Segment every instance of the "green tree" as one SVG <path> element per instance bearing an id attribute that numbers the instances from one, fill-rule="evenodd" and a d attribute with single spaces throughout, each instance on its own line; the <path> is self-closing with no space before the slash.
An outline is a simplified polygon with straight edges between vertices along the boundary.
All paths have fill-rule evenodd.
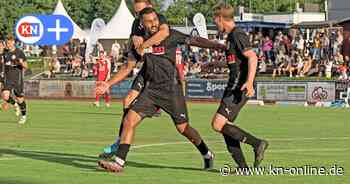
<path id="1" fill-rule="evenodd" d="M 188 17 L 189 17 L 190 13 L 187 4 L 187 0 L 178 0 L 177 2 L 169 6 L 169 8 L 164 12 L 162 12 L 166 17 L 170 25 L 171 24 L 176 24 L 174 25 L 184 24 L 185 22 L 185 18 Z"/>
<path id="2" fill-rule="evenodd" d="M 7 35 L 15 33 L 14 32 L 14 27 L 17 20 L 21 17 L 27 14 L 34 14 L 32 13 L 41 14 L 48 14 L 52 12 L 52 6 L 56 3 L 55 0 L 12 0 L 10 1 L 0 1 L 0 34 L 3 39 Z"/>

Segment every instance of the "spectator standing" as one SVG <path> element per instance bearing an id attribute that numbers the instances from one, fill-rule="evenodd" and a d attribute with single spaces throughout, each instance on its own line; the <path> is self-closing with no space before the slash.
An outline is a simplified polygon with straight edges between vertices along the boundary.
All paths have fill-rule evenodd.
<path id="1" fill-rule="evenodd" d="M 111 64 L 104 51 L 100 51 L 99 55 L 100 55 L 98 60 L 94 68 L 95 69 L 94 73 L 97 78 L 97 81 L 108 81 L 110 78 L 111 68 Z M 107 92 L 104 94 L 106 107 L 109 107 L 110 105 L 110 92 L 108 89 Z M 100 102 L 100 96 L 96 94 L 95 103 L 93 104 L 97 107 L 101 106 L 100 105 L 99 100 Z"/>

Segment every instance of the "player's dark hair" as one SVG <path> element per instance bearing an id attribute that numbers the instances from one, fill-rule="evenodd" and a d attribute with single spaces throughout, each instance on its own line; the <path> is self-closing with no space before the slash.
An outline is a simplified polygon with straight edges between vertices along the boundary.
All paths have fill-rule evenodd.
<path id="1" fill-rule="evenodd" d="M 155 9 L 150 7 L 147 7 L 143 9 L 140 13 L 140 17 L 144 17 L 142 16 L 146 14 L 156 13 L 156 10 Z"/>

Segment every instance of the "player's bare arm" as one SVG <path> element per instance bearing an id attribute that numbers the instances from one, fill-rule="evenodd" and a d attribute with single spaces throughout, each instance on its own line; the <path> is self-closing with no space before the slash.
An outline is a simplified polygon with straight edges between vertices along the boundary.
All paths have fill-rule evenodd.
<path id="1" fill-rule="evenodd" d="M 135 48 L 139 48 L 143 43 L 144 41 L 143 37 L 139 36 L 132 36 L 132 41 L 135 47 Z"/>
<path id="2" fill-rule="evenodd" d="M 221 50 L 225 50 L 226 48 L 226 46 L 222 44 L 218 43 L 214 41 L 211 41 L 205 38 L 199 37 L 192 37 L 188 40 L 187 44 L 192 46 L 196 46 L 198 47 L 212 49 Z"/>
<path id="3" fill-rule="evenodd" d="M 159 31 L 156 33 L 154 35 L 144 42 L 138 47 L 137 48 L 135 44 L 135 46 L 137 49 L 138 54 L 143 55 L 143 52 L 145 48 L 148 48 L 154 45 L 156 45 L 163 41 L 164 40 L 168 37 L 170 33 L 169 32 L 169 26 L 166 24 L 162 24 L 160 27 Z"/>
<path id="4" fill-rule="evenodd" d="M 257 68 L 257 64 L 258 60 L 256 54 L 253 50 L 249 49 L 243 53 L 244 56 L 248 58 L 248 77 L 246 83 L 242 86 L 241 90 L 247 90 L 247 96 L 250 97 L 254 96 L 254 88 L 253 86 L 256 73 Z"/>
<path id="5" fill-rule="evenodd" d="M 105 82 L 103 81 L 97 82 L 96 91 L 97 94 L 100 95 L 104 94 L 111 86 L 120 82 L 126 78 L 131 73 L 133 69 L 136 65 L 136 62 L 134 61 L 129 60 L 127 64 L 123 65 L 121 68 L 109 81 Z"/>

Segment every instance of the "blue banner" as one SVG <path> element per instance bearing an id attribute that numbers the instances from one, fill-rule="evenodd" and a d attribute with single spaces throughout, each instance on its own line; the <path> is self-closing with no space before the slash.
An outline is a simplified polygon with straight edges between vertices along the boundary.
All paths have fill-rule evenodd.
<path id="1" fill-rule="evenodd" d="M 132 83 L 133 80 L 125 80 L 116 85 L 112 86 L 111 91 L 111 96 L 114 98 L 124 98 L 128 93 L 131 87 Z"/>
<path id="2" fill-rule="evenodd" d="M 221 98 L 226 87 L 227 80 L 203 80 L 199 79 L 197 80 L 191 80 L 187 81 L 187 83 L 186 94 L 187 98 L 192 98 L 197 99 L 195 98 L 202 99 L 221 99 Z"/>

